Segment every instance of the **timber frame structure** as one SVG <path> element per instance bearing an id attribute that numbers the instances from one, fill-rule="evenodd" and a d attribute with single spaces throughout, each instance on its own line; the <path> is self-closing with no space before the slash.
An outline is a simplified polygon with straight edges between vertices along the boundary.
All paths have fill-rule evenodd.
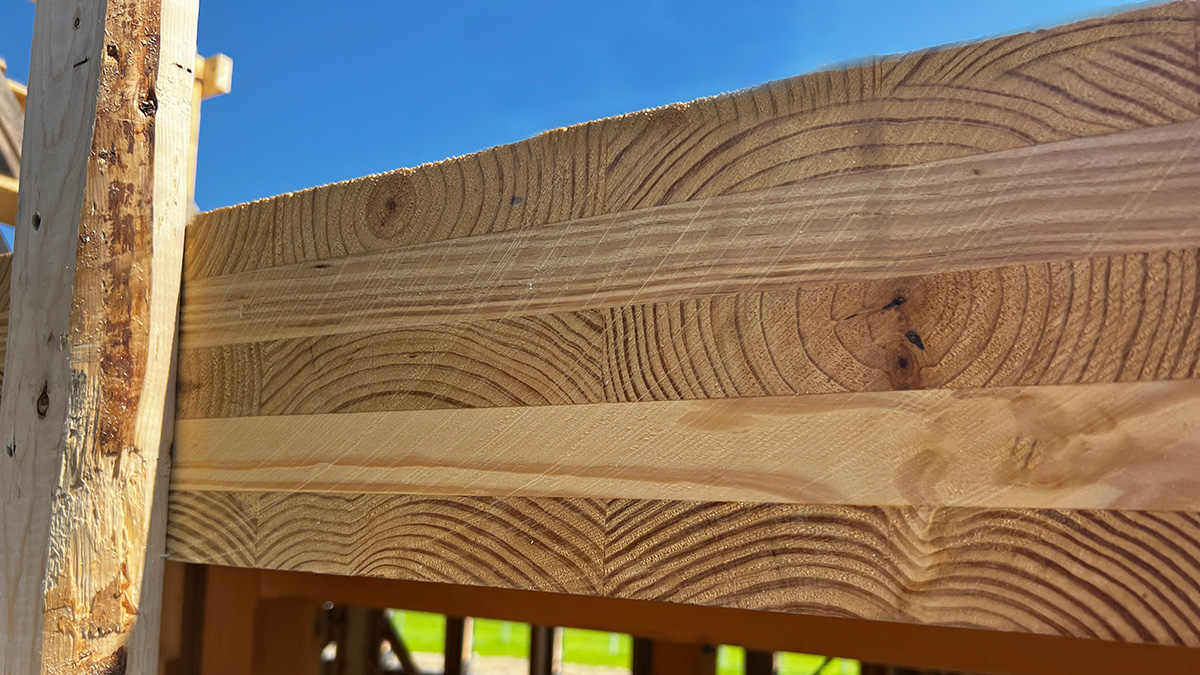
<path id="1" fill-rule="evenodd" d="M 685 644 L 716 641 L 987 672 L 1196 672 L 1200 667 L 1200 4 L 1185 0 L 1046 30 L 896 57 L 765 84 L 755 89 L 579 125 L 473 155 L 202 213 L 187 223 L 189 139 L 194 133 L 196 0 L 38 1 L 13 255 L 1 258 L 7 335 L 2 392 L 0 642 L 4 673 L 192 672 L 178 662 L 190 648 L 204 672 L 316 672 L 301 644 L 319 600 L 629 631 Z"/>

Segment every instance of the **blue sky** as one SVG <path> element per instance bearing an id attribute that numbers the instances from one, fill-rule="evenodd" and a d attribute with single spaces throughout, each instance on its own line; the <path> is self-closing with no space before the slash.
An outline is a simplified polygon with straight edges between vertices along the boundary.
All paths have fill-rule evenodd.
<path id="1" fill-rule="evenodd" d="M 202 0 L 199 33 L 200 53 L 227 52 L 235 61 L 233 93 L 204 103 L 196 202 L 208 209 L 354 177 L 442 159 L 529 137 L 549 128 L 729 91 L 874 55 L 900 52 L 1067 22 L 1129 5 L 1100 0 L 900 1 L 607 0 L 603 2 L 512 0 L 491 2 L 371 0 L 357 2 Z M 34 5 L 26 0 L 3 0 L 0 10 L 0 51 L 14 80 L 26 78 Z"/>

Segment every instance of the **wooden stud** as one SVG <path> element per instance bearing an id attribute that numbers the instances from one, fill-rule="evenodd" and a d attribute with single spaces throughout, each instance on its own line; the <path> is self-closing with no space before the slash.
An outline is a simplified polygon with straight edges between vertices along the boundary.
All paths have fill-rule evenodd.
<path id="1" fill-rule="evenodd" d="M 201 655 L 200 666 L 202 675 L 252 675 L 254 662 L 256 614 L 259 601 L 260 571 L 218 566 L 206 566 L 206 572 Z"/>
<path id="2" fill-rule="evenodd" d="M 472 658 L 473 650 L 473 623 L 470 617 L 453 616 L 447 615 L 445 626 L 444 659 L 443 675 L 467 675 Z"/>
<path id="3" fill-rule="evenodd" d="M 744 653 L 744 669 L 745 675 L 774 675 L 775 671 L 775 653 L 773 652 L 750 649 L 746 649 Z"/>
<path id="4" fill-rule="evenodd" d="M 171 382 L 185 211 L 190 74 L 185 69 L 195 51 L 197 0 L 112 0 L 103 4 L 45 0 L 37 4 L 31 64 L 31 81 L 18 208 L 8 346 L 0 414 L 0 481 L 5 559 L 0 568 L 0 646 L 5 672 L 103 671 L 145 673 L 157 670 L 167 461 L 174 407 Z"/>
<path id="5" fill-rule="evenodd" d="M 359 605 L 342 605 L 334 608 L 334 626 L 333 637 L 337 646 L 336 657 L 333 664 L 333 674 L 338 675 L 380 675 L 382 671 L 380 665 L 381 646 L 383 641 L 383 617 L 382 610 Z"/>
<path id="6" fill-rule="evenodd" d="M 531 633 L 529 664 L 529 675 L 558 675 L 562 672 L 563 644 L 563 633 L 560 627 L 532 624 Z"/>

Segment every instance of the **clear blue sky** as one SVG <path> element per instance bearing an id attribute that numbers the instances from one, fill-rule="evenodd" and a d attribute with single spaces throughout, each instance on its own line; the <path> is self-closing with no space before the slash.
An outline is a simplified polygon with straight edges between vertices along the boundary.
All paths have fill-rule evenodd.
<path id="1" fill-rule="evenodd" d="M 526 0 L 476 2 L 387 0 L 321 1 L 202 0 L 199 33 L 200 53 L 225 52 L 235 60 L 233 94 L 204 103 L 196 201 L 206 209 L 453 156 L 526 138 L 550 128 L 738 89 L 871 55 L 894 53 L 1050 25 L 1108 12 L 1128 4 L 1093 0 L 922 1 L 608 0 L 602 2 Z M 0 55 L 8 60 L 10 76 L 22 81 L 27 74 L 34 5 L 26 0 L 4 0 L 0 10 Z"/>

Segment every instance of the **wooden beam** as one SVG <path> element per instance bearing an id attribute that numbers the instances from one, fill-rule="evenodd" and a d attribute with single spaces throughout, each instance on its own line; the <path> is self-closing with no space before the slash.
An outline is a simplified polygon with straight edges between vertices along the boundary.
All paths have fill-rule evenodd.
<path id="1" fill-rule="evenodd" d="M 167 463 L 173 403 L 169 397 L 184 222 L 184 190 L 190 78 L 183 66 L 195 51 L 196 1 L 79 3 L 44 0 L 37 5 L 31 65 L 31 83 L 17 220 L 8 347 L 0 413 L 0 431 L 6 451 L 0 458 L 0 499 L 3 503 L 4 564 L 0 566 L 0 648 L 6 673 L 108 670 L 141 674 L 156 671 Z"/>
<path id="2" fill-rule="evenodd" d="M 408 609 L 621 632 L 681 642 L 742 645 L 758 649 L 824 654 L 922 667 L 1020 675 L 1093 675 L 1099 672 L 1134 672 L 1152 663 L 1165 672 L 1191 672 L 1200 667 L 1200 650 L 955 627 L 932 627 L 890 622 L 877 622 L 845 617 L 830 617 L 673 603 L 626 600 L 436 583 L 409 582 L 385 579 L 264 570 L 262 591 L 266 597 L 321 597 L 337 602 L 364 602 Z"/>

